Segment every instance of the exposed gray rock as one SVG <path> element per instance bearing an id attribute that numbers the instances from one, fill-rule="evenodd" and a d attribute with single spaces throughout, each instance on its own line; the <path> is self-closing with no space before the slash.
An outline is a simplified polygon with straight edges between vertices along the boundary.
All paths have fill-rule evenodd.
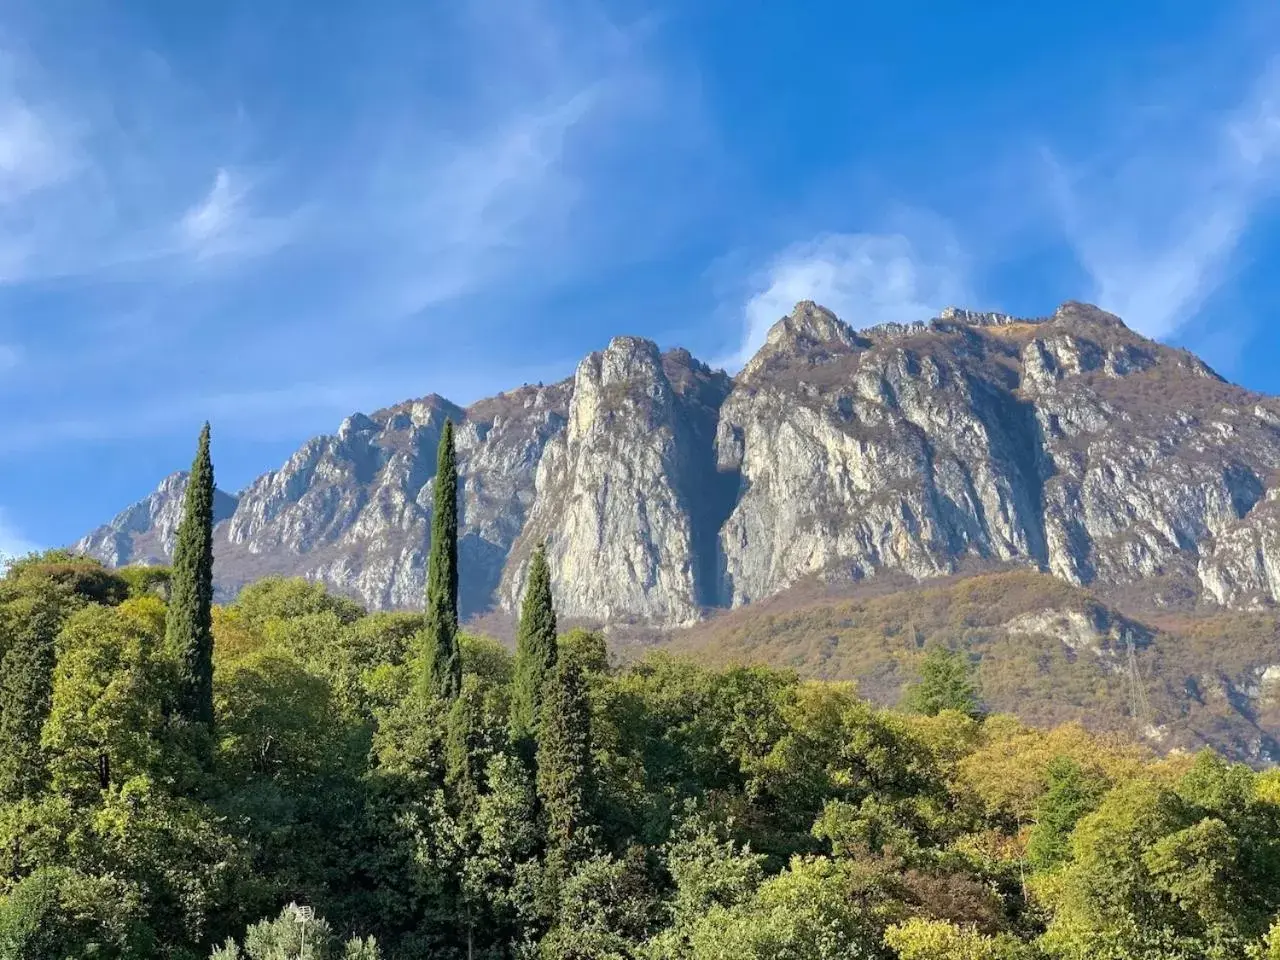
<path id="1" fill-rule="evenodd" d="M 109 565 L 122 566 L 134 563 L 167 563 L 171 557 L 181 516 L 188 472 L 181 471 L 168 475 L 151 494 L 127 508 L 108 523 L 85 536 L 72 547 L 74 551 L 97 557 Z M 215 523 L 230 518 L 237 505 L 237 498 L 220 490 L 215 490 L 213 507 Z"/>
<path id="2" fill-rule="evenodd" d="M 274 572 L 319 578 L 375 607 L 417 607 L 422 589 L 436 445 L 445 417 L 458 422 L 464 611 L 517 606 L 530 549 L 545 539 L 551 554 L 558 605 L 567 616 L 683 624 L 711 606 L 739 605 L 770 595 L 807 576 L 835 572 L 860 578 L 893 569 L 921 579 L 985 561 L 1022 563 L 1101 591 L 1140 586 L 1152 603 L 1252 606 L 1280 603 L 1280 403 L 1228 384 L 1194 356 L 1141 338 L 1110 313 L 1073 302 L 1034 320 L 950 308 L 931 322 L 855 329 L 814 303 L 804 302 L 775 325 L 758 353 L 733 380 L 678 350 L 662 354 L 652 342 L 623 336 L 582 362 L 571 382 L 519 389 L 463 409 L 435 396 L 347 419 L 333 435 L 316 438 L 219 508 L 216 575 L 225 596 L 251 577 Z M 113 564 L 168 558 L 181 485 L 171 477 L 161 489 L 77 545 Z"/>
<path id="3" fill-rule="evenodd" d="M 528 556 L 535 543 L 546 541 L 558 609 L 568 616 L 616 620 L 637 619 L 679 623 L 695 620 L 703 603 L 714 601 L 715 583 L 707 583 L 708 572 L 699 559 L 714 528 L 702 529 L 714 480 L 709 454 L 716 413 L 730 385 L 726 375 L 713 373 L 682 350 L 662 356 L 652 341 L 619 336 L 603 352 L 590 355 L 577 367 L 567 428 L 548 443 L 537 473 L 537 499 L 503 582 L 502 595 L 507 608 L 517 608 Z"/>

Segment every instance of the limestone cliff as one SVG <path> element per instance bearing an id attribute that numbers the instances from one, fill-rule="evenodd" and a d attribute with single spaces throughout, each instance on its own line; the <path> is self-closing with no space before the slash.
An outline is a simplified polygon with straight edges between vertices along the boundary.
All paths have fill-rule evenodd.
<path id="1" fill-rule="evenodd" d="M 669 624 L 693 621 L 708 609 L 760 600 L 811 574 L 868 579 L 888 570 L 920 580 L 974 564 L 1016 563 L 1098 591 L 1138 591 L 1149 607 L 1255 607 L 1280 601 L 1280 402 L 1226 383 L 1192 355 L 1147 340 L 1097 308 L 1069 302 L 1042 319 L 948 310 L 931 322 L 856 329 L 815 304 L 803 303 L 776 324 L 759 353 L 732 379 L 679 350 L 662 353 L 650 341 L 624 336 L 583 360 L 572 380 L 549 386 L 527 386 L 462 409 L 436 395 L 346 420 L 335 434 L 309 440 L 286 462 L 219 506 L 216 577 L 225 597 L 249 578 L 272 572 L 319 578 L 375 607 L 414 607 L 420 603 L 436 441 L 446 416 L 459 423 L 464 613 L 517 605 L 529 550 L 539 540 L 549 544 L 559 605 L 567 616 Z M 159 490 L 77 545 L 113 564 L 166 558 L 175 525 L 181 482 L 169 477 Z"/>

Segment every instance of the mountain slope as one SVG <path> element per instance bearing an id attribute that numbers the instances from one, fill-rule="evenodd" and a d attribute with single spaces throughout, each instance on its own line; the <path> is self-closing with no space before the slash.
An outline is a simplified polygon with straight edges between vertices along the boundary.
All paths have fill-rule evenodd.
<path id="1" fill-rule="evenodd" d="M 216 576 L 224 597 L 251 578 L 273 571 L 321 579 L 375 607 L 414 607 L 420 600 L 436 441 L 445 416 L 459 422 L 464 613 L 516 607 L 531 546 L 545 539 L 566 616 L 663 624 L 692 623 L 708 609 L 759 601 L 815 574 L 864 579 L 895 573 L 922 580 L 972 565 L 1014 563 L 1155 610 L 1269 606 L 1280 597 L 1280 403 L 1224 382 L 1192 355 L 1146 340 L 1097 308 L 1069 302 L 1047 317 L 1030 320 L 950 309 L 930 322 L 856 330 L 807 301 L 777 323 L 759 353 L 732 380 L 681 351 L 662 353 L 649 341 L 621 336 L 581 363 L 572 381 L 521 389 L 461 409 L 436 395 L 346 420 L 335 435 L 309 440 L 287 463 L 250 484 L 218 527 Z M 168 485 L 80 543 L 81 548 L 114 563 L 162 556 L 174 490 Z"/>
<path id="2" fill-rule="evenodd" d="M 672 652 L 693 654 L 714 664 L 759 663 L 795 669 L 805 676 L 856 681 L 862 694 L 887 705 L 896 703 L 928 646 L 936 644 L 965 650 L 974 658 L 984 700 L 992 710 L 1014 713 L 1042 727 L 1075 720 L 1097 730 L 1120 731 L 1164 749 L 1197 749 L 1208 744 L 1230 756 L 1261 765 L 1280 761 L 1280 614 L 1274 611 L 1171 614 L 1137 619 L 1085 589 L 1043 573 L 1008 567 L 992 572 L 945 577 L 918 583 L 892 576 L 860 584 L 805 581 L 773 597 L 650 641 Z"/>
<path id="3" fill-rule="evenodd" d="M 181 514 L 188 474 L 186 470 L 168 475 L 151 494 L 124 510 L 111 521 L 87 535 L 74 545 L 73 550 L 94 556 L 111 566 L 123 566 L 136 563 L 152 564 L 166 563 L 171 559 Z M 215 523 L 229 519 L 237 508 L 238 498 L 215 489 L 213 515 Z"/>

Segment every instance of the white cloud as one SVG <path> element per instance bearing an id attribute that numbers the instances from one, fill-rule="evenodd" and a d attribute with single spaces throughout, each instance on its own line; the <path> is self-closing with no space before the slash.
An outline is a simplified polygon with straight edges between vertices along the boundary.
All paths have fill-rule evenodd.
<path id="1" fill-rule="evenodd" d="M 0 204 L 8 204 L 60 181 L 73 171 L 77 161 L 72 147 L 63 134 L 56 129 L 56 122 L 10 90 L 0 103 Z"/>
<path id="2" fill-rule="evenodd" d="M 219 167 L 207 194 L 183 214 L 178 224 L 179 246 L 199 260 L 229 256 L 248 257 L 269 253 L 288 242 L 290 233 L 290 218 L 257 217 L 250 206 L 251 186 L 242 176 L 234 174 L 225 167 Z"/>
<path id="3" fill-rule="evenodd" d="M 244 215 L 243 207 L 248 191 L 242 186 L 233 186 L 230 173 L 224 168 L 218 168 L 212 186 L 203 200 L 188 210 L 180 222 L 181 231 L 188 243 L 197 246 L 203 245 L 227 233 Z"/>
<path id="4" fill-rule="evenodd" d="M 9 560 L 20 558 L 31 552 L 38 550 L 38 546 L 19 532 L 8 519 L 4 510 L 0 508 L 0 571 L 6 566 Z"/>
<path id="5" fill-rule="evenodd" d="M 946 306 L 968 304 L 970 296 L 964 260 L 958 248 L 946 231 L 935 225 L 914 237 L 901 233 L 827 234 L 789 247 L 774 257 L 756 279 L 754 290 L 743 307 L 744 335 L 738 350 L 721 364 L 733 370 L 745 363 L 763 345 L 769 328 L 802 300 L 814 300 L 854 326 L 863 327 L 883 322 L 906 322 L 931 318 Z"/>
<path id="6" fill-rule="evenodd" d="M 17 346 L 12 344 L 0 343 L 0 373 L 11 371 L 17 368 L 22 360 L 22 350 Z"/>
<path id="7" fill-rule="evenodd" d="M 601 104 L 598 89 L 589 85 L 548 101 L 523 105 L 472 138 L 437 149 L 411 169 L 400 169 L 376 187 L 393 221 L 381 227 L 393 271 L 392 312 L 410 314 L 462 295 L 504 270 L 540 259 L 551 251 L 539 248 L 537 238 L 548 244 L 560 217 L 574 201 L 577 189 L 564 169 L 567 136 Z"/>
<path id="8" fill-rule="evenodd" d="M 1071 167 L 1046 152 L 1052 193 L 1065 230 L 1094 286 L 1093 299 L 1143 333 L 1155 337 L 1170 336 L 1194 318 L 1205 302 L 1226 280 L 1243 237 L 1263 205 L 1280 186 L 1280 60 L 1270 64 L 1237 107 L 1203 122 L 1187 115 L 1142 137 L 1115 160 L 1091 167 Z"/>

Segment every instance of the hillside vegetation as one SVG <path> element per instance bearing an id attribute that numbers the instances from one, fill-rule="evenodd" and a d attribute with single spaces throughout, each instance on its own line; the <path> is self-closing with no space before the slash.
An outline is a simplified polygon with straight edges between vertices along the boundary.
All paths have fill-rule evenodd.
<path id="1" fill-rule="evenodd" d="M 793 671 L 763 667 L 715 669 L 659 652 L 621 670 L 607 667 L 600 637 L 578 630 L 558 638 L 558 670 L 581 678 L 578 687 L 543 701 L 561 712 L 561 783 L 550 784 L 547 727 L 532 763 L 507 723 L 519 686 L 511 654 L 494 641 L 461 635 L 461 689 L 452 704 L 419 695 L 421 615 L 371 614 L 304 581 L 264 580 L 213 613 L 216 722 L 210 731 L 174 720 L 179 667 L 165 640 L 165 571 L 107 571 L 95 563 L 53 555 L 18 562 L 0 584 L 0 748 L 4 759 L 0 819 L 0 957 L 289 957 L 305 929 L 318 957 L 776 958 L 1271 957 L 1280 941 L 1268 934 L 1280 908 L 1280 774 L 1254 772 L 1209 753 L 1161 760 L 1146 748 L 1069 725 L 1038 731 L 1004 715 L 984 715 L 946 654 L 925 653 L 913 701 L 935 716 L 874 708 L 843 682 L 803 681 Z M 29 710 L 39 679 L 26 654 L 42 648 L 50 658 L 48 700 Z M 951 586 L 979 609 L 995 603 L 995 580 Z M 967 615 L 897 598 L 916 611 L 921 630 Z"/>
<path id="2" fill-rule="evenodd" d="M 1043 726 L 1078 720 L 1097 730 L 1120 731 L 1146 739 L 1161 750 L 1209 745 L 1238 758 L 1267 763 L 1280 756 L 1280 686 L 1264 679 L 1266 667 L 1280 663 L 1280 619 L 1274 611 L 1127 615 L 1090 592 L 1033 571 L 1009 570 L 927 581 L 839 587 L 804 584 L 777 597 L 668 635 L 663 645 L 713 664 L 760 663 L 794 669 L 805 677 L 855 681 L 861 693 L 882 704 L 897 704 L 903 687 L 912 680 L 925 650 L 935 645 L 961 651 L 972 659 L 986 705 Z"/>
<path id="3" fill-rule="evenodd" d="M 536 544 L 530 553 L 513 656 L 501 643 L 460 632 L 457 469 L 451 421 L 441 431 L 424 613 L 373 613 L 306 580 L 266 579 L 248 586 L 230 606 L 214 607 L 212 531 L 217 504 L 206 424 L 185 492 L 172 569 L 107 570 L 95 561 L 56 552 L 11 563 L 0 584 L 0 960 L 284 960 L 303 957 L 354 960 L 1015 960 L 1041 957 L 1068 960 L 1278 960 L 1280 956 L 1280 771 L 1256 772 L 1210 751 L 1158 758 L 1149 748 L 1070 723 L 1042 731 L 984 708 L 982 687 L 1004 675 L 989 668 L 1003 656 L 993 636 L 987 672 L 975 678 L 970 655 L 911 632 L 880 641 L 915 652 L 903 713 L 872 706 L 847 682 L 801 679 L 795 671 L 766 666 L 713 668 L 659 651 L 621 670 L 610 666 L 601 635 L 558 629 L 550 552 Z M 1022 602 L 1039 581 L 1014 578 L 952 583 L 949 595 L 868 598 L 842 615 L 851 624 L 893 602 L 936 631 L 972 629 L 971 642 Z M 1051 610 L 1076 633 L 1076 665 L 1104 654 L 1082 650 L 1107 629 L 1132 651 L 1142 629 L 1060 594 Z M 1010 685 L 1028 671 L 1012 658 Z"/>

